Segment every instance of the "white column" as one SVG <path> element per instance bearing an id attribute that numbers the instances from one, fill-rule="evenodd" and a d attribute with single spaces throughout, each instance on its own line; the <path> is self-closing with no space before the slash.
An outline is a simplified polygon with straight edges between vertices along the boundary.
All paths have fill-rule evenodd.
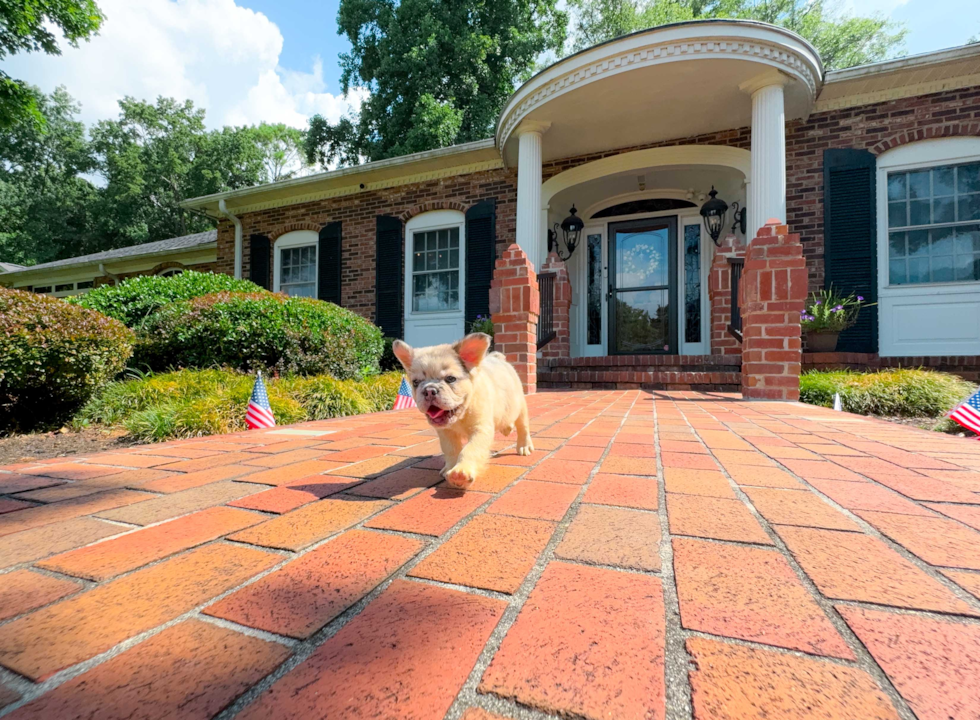
<path id="1" fill-rule="evenodd" d="M 774 71 L 742 84 L 741 89 L 751 94 L 752 108 L 751 145 L 751 166 L 748 199 L 748 225 L 747 239 L 751 240 L 768 220 L 773 218 L 786 223 L 786 157 L 784 91 L 785 77 Z"/>
<path id="2" fill-rule="evenodd" d="M 516 219 L 516 241 L 532 263 L 538 268 L 544 253 L 541 249 L 546 243 L 546 237 L 541 237 L 542 213 L 542 136 L 549 126 L 544 123 L 524 123 L 519 130 L 518 179 Z"/>

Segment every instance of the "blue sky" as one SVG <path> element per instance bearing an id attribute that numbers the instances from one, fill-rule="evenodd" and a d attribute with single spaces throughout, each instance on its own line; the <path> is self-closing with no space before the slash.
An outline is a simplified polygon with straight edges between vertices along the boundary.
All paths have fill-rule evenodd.
<path id="1" fill-rule="evenodd" d="M 88 124 L 118 114 L 118 100 L 127 95 L 149 100 L 161 95 L 191 100 L 206 111 L 209 126 L 252 124 L 267 120 L 304 128 L 311 114 L 320 113 L 334 121 L 357 110 L 365 93 L 340 96 L 338 58 L 350 46 L 336 31 L 336 17 L 339 0 L 97 0 L 107 17 L 99 36 L 75 49 L 65 47 L 63 56 L 19 55 L 4 60 L 4 69 L 14 77 L 23 78 L 49 92 L 61 84 L 82 104 L 81 119 Z M 844 8 L 864 13 L 879 12 L 908 25 L 907 53 L 914 54 L 962 44 L 980 32 L 980 0 L 842 0 Z"/>

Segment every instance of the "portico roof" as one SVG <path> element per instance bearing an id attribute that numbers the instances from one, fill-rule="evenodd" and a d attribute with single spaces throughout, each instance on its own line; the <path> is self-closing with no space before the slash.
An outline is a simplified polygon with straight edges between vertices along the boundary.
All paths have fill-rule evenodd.
<path id="1" fill-rule="evenodd" d="M 517 163 L 517 136 L 524 125 L 546 130 L 542 156 L 545 161 L 751 125 L 751 93 L 759 80 L 777 75 L 785 84 L 786 120 L 808 116 L 820 89 L 824 72 L 817 52 L 806 40 L 784 29 L 763 23 L 735 20 L 702 20 L 666 25 L 628 35 L 584 50 L 550 66 L 519 88 L 505 106 L 497 126 L 496 140 L 506 165 Z"/>

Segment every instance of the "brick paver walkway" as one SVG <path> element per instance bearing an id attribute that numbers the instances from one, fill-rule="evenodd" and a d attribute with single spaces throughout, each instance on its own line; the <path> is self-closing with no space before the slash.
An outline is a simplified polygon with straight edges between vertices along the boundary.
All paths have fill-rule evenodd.
<path id="1" fill-rule="evenodd" d="M 629 392 L 542 393 L 530 399 L 537 451 L 521 458 L 501 439 L 491 469 L 466 493 L 440 486 L 438 443 L 415 410 L 137 448 L 130 451 L 0 468 L 0 708 L 8 719 L 291 718 L 734 718 L 973 719 L 980 717 L 980 444 L 801 405 L 742 402 L 732 397 Z"/>

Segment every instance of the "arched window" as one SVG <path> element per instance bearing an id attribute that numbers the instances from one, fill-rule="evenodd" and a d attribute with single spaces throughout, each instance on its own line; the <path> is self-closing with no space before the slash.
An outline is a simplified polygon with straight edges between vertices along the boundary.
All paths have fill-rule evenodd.
<path id="1" fill-rule="evenodd" d="M 650 198 L 621 203 L 604 209 L 594 214 L 591 218 L 596 219 L 636 214 L 659 212 L 696 207 L 695 203 L 686 200 L 667 198 Z"/>
<path id="2" fill-rule="evenodd" d="M 167 268 L 157 273 L 157 276 L 164 277 L 169 277 L 178 275 L 184 272 L 183 268 L 171 267 L 172 268 Z"/>
<path id="3" fill-rule="evenodd" d="M 274 281 L 273 290 L 295 297 L 317 298 L 317 265 L 318 233 L 309 229 L 286 233 L 278 238 L 275 243 L 274 260 Z"/>

